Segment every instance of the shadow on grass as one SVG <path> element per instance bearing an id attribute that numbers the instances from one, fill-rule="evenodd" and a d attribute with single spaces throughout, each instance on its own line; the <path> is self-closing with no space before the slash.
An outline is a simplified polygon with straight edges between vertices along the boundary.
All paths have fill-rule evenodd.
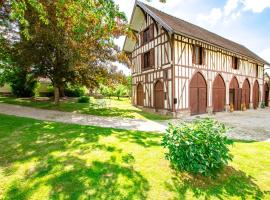
<path id="1" fill-rule="evenodd" d="M 113 159 L 105 162 L 97 161 L 93 161 L 91 165 L 89 166 L 83 161 L 75 157 L 65 157 L 66 161 L 62 161 L 51 157 L 44 159 L 39 166 L 26 176 L 25 179 L 29 184 L 22 184 L 17 181 L 12 184 L 6 194 L 7 199 L 29 199 L 32 195 L 39 187 L 41 185 L 45 184 L 50 188 L 49 199 L 102 199 L 106 200 L 123 199 L 146 199 L 149 188 L 148 182 L 138 171 L 134 170 L 132 166 L 122 166 L 114 162 Z M 55 166 L 65 166 L 67 161 L 69 161 L 69 165 L 72 165 L 72 168 L 68 170 L 60 170 Z"/>
<path id="2" fill-rule="evenodd" d="M 228 166 L 229 167 L 224 168 L 217 177 L 213 179 L 208 177 L 198 176 L 189 175 L 184 173 L 179 173 L 175 175 L 171 182 L 166 183 L 166 187 L 171 191 L 175 192 L 177 195 L 174 199 L 187 199 L 187 193 L 192 192 L 195 198 L 210 199 L 214 198 L 217 199 L 226 199 L 230 198 L 245 199 L 262 199 L 266 193 L 270 193 L 267 191 L 261 191 L 259 187 L 255 182 L 254 178 L 241 171 Z"/>
<path id="3" fill-rule="evenodd" d="M 6 133 L 0 136 L 0 146 L 5 148 L 0 148 L 0 165 L 3 171 L 3 176 L 11 176 L 17 173 L 18 167 L 34 160 L 33 166 L 27 166 L 23 177 L 15 180 L 9 184 L 5 191 L 4 195 L 5 199 L 29 199 L 32 195 L 43 194 L 47 191 L 38 192 L 43 185 L 49 188 L 49 199 L 78 199 L 82 198 L 101 199 L 146 199 L 149 188 L 149 184 L 139 171 L 134 170 L 135 157 L 130 153 L 125 152 L 115 144 L 115 145 L 100 143 L 100 137 L 112 136 L 121 142 L 126 142 L 141 146 L 145 148 L 159 145 L 161 135 L 157 134 L 87 126 L 72 125 L 50 122 L 43 122 L 31 119 L 23 118 L 16 118 L 16 122 L 12 116 L 0 115 L 0 132 Z M 93 152 L 97 152 L 101 154 L 101 159 L 92 158 Z M 88 156 L 86 160 L 83 156 Z M 117 161 L 114 156 L 118 157 Z"/>

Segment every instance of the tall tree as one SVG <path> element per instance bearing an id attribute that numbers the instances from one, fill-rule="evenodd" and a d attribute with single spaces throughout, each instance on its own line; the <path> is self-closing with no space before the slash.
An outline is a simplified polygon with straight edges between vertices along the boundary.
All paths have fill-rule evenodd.
<path id="1" fill-rule="evenodd" d="M 80 0 L 76 1 L 70 0 L 57 0 L 53 1 L 41 0 L 31 0 L 19 1 L 13 0 L 10 5 L 10 19 L 14 20 L 19 23 L 20 39 L 14 46 L 14 57 L 19 66 L 24 67 L 30 67 L 31 71 L 37 75 L 47 77 L 51 80 L 55 90 L 55 102 L 59 103 L 59 88 L 63 87 L 67 82 L 81 84 L 90 87 L 94 84 L 98 84 L 96 80 L 96 75 L 101 74 L 104 70 L 104 66 L 117 59 L 117 54 L 119 51 L 113 42 L 114 38 L 124 34 L 127 31 L 126 20 L 125 16 L 114 3 L 113 0 Z"/>

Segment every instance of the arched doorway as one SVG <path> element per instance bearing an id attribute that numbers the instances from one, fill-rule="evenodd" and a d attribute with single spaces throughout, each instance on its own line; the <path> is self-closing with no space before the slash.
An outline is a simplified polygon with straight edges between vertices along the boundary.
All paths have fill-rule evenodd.
<path id="1" fill-rule="evenodd" d="M 215 112 L 219 112 L 224 111 L 226 98 L 226 89 L 224 81 L 220 74 L 215 79 L 213 85 L 213 94 L 212 98 L 213 104 L 213 111 Z"/>
<path id="2" fill-rule="evenodd" d="M 140 106 L 144 106 L 144 96 L 143 87 L 141 83 L 139 83 L 137 87 L 137 105 Z"/>
<path id="3" fill-rule="evenodd" d="M 247 109 L 249 108 L 250 100 L 250 84 L 248 80 L 249 79 L 245 79 L 245 80 L 242 87 L 242 103 L 245 104 L 245 105 Z"/>
<path id="4" fill-rule="evenodd" d="M 236 78 L 237 77 L 233 77 L 233 78 L 230 83 L 229 98 L 229 102 L 230 106 L 233 106 L 234 110 L 240 110 L 241 108 L 241 88 L 240 90 L 238 82 Z"/>
<path id="5" fill-rule="evenodd" d="M 253 88 L 253 108 L 256 109 L 258 108 L 259 104 L 259 85 L 257 79 L 254 83 Z"/>
<path id="6" fill-rule="evenodd" d="M 206 113 L 207 101 L 207 85 L 205 80 L 201 73 L 197 72 L 193 77 L 190 83 L 189 88 L 190 92 L 189 94 L 190 110 L 192 115 Z"/>
<path id="7" fill-rule="evenodd" d="M 155 108 L 156 110 L 160 109 L 164 109 L 164 94 L 163 83 L 161 81 L 157 81 L 154 87 L 154 102 Z"/>
<path id="8" fill-rule="evenodd" d="M 265 105 L 266 106 L 268 107 L 269 105 L 269 87 L 268 83 L 265 83 L 264 87 L 264 91 Z"/>

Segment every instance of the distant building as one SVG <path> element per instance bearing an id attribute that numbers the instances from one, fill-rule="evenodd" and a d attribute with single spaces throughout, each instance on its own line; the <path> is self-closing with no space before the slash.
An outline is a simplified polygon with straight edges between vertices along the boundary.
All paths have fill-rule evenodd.
<path id="1" fill-rule="evenodd" d="M 134 33 L 136 39 L 127 37 L 125 41 L 123 49 L 129 56 L 132 62 L 132 90 L 133 104 L 145 108 L 162 113 L 171 114 L 175 116 L 199 114 L 210 112 L 218 112 L 228 110 L 232 108 L 239 111 L 244 105 L 247 109 L 254 108 L 258 108 L 263 100 L 262 92 L 264 87 L 263 70 L 264 66 L 267 62 L 245 47 L 206 30 L 202 28 L 167 14 L 143 3 L 136 1 L 131 19 L 130 26 Z"/>

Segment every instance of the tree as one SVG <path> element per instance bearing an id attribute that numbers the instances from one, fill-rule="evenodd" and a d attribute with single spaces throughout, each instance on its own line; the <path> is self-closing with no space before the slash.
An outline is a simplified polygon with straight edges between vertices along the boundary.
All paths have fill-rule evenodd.
<path id="1" fill-rule="evenodd" d="M 116 86 L 114 94 L 118 99 L 119 101 L 120 97 L 122 97 L 127 94 L 127 87 L 123 85 L 120 84 Z"/>
<path id="2" fill-rule="evenodd" d="M 38 76 L 47 77 L 51 80 L 55 90 L 55 102 L 59 103 L 59 88 L 63 87 L 67 82 L 73 84 L 79 84 L 91 87 L 98 85 L 100 79 L 105 71 L 105 67 L 109 65 L 111 61 L 115 61 L 119 50 L 114 44 L 113 39 L 124 34 L 127 30 L 126 25 L 127 21 L 123 13 L 119 12 L 118 6 L 114 4 L 113 0 L 92 0 L 86 1 L 82 0 L 74 1 L 69 0 L 65 1 L 59 0 L 54 1 L 40 0 L 15 1 L 4 1 L 11 8 L 10 17 L 19 23 L 20 39 L 14 46 L 14 57 L 19 66 L 23 67 L 27 67 L 31 66 L 31 72 Z"/>

